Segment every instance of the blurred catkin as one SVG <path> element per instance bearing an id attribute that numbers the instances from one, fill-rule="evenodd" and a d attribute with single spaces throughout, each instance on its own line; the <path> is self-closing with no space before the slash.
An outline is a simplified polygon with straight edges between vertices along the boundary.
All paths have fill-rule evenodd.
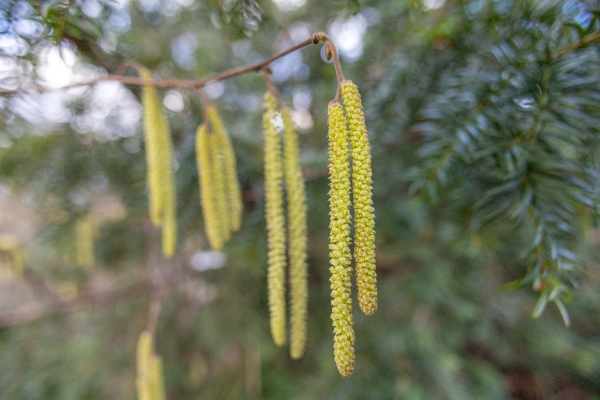
<path id="1" fill-rule="evenodd" d="M 94 244 L 95 228 L 94 223 L 90 216 L 83 216 L 78 219 L 75 224 L 76 261 L 79 266 L 90 267 L 94 264 Z"/>
<path id="2" fill-rule="evenodd" d="M 215 206 L 221 238 L 224 244 L 228 241 L 231 235 L 231 228 L 229 216 L 230 212 L 227 205 L 227 197 L 225 179 L 224 164 L 218 136 L 214 132 L 209 134 L 209 143 L 211 160 L 213 190 L 215 198 Z"/>
<path id="3" fill-rule="evenodd" d="M 165 400 L 165 394 L 163 380 L 162 363 L 161 358 L 154 353 L 153 348 L 153 341 L 152 334 L 147 331 L 143 331 L 138 339 L 137 350 L 137 369 L 136 384 L 139 400 Z"/>
<path id="4" fill-rule="evenodd" d="M 281 112 L 284 126 L 284 167 L 286 188 L 287 192 L 289 245 L 290 297 L 290 354 L 293 359 L 300 359 L 304 353 L 306 341 L 306 324 L 308 295 L 307 282 L 307 273 L 306 250 L 307 241 L 306 212 L 306 204 L 304 184 L 299 157 L 298 137 L 289 114 L 284 108 Z"/>
<path id="5" fill-rule="evenodd" d="M 212 166 L 212 160 L 209 133 L 207 125 L 203 124 L 198 127 L 196 135 L 196 152 L 197 164 L 199 171 L 199 177 L 200 195 L 206 234 L 212 249 L 219 250 L 223 247 L 223 238 L 221 233 L 219 217 L 218 211 L 216 205 L 216 194 L 214 188 Z"/>
<path id="6" fill-rule="evenodd" d="M 270 315 L 270 323 L 272 336 L 276 345 L 282 346 L 286 340 L 285 268 L 286 264 L 285 243 L 285 224 L 283 210 L 283 203 L 282 180 L 283 180 L 281 143 L 279 134 L 273 123 L 276 113 L 276 99 L 270 91 L 265 94 L 263 121 L 263 126 L 265 145 L 265 191 L 267 235 L 268 243 L 268 295 Z"/>
<path id="7" fill-rule="evenodd" d="M 154 86 L 144 86 L 142 90 L 142 102 L 148 172 L 150 218 L 154 225 L 162 227 L 163 254 L 167 257 L 171 257 L 175 253 L 177 228 L 176 221 L 176 203 L 171 138 L 167 120 L 162 109 L 162 104 Z M 151 81 L 152 77 L 148 69 L 139 69 L 140 77 L 146 81 Z"/>
<path id="8" fill-rule="evenodd" d="M 355 364 L 353 319 L 352 312 L 351 282 L 350 223 L 350 195 L 349 140 L 343 108 L 338 102 L 331 102 L 328 111 L 329 168 L 330 190 L 329 194 L 330 212 L 330 279 L 332 312 L 331 316 L 334 329 L 334 357 L 339 373 L 344 376 L 351 376 Z"/>
<path id="9" fill-rule="evenodd" d="M 149 369 L 152 352 L 153 341 L 151 333 L 147 331 L 143 331 L 140 336 L 137 343 L 136 361 L 137 367 L 136 386 L 139 400 L 151 400 L 148 382 Z"/>
<path id="10" fill-rule="evenodd" d="M 229 135 L 216 109 L 208 105 L 207 110 L 209 120 L 214 132 L 222 158 L 225 183 L 225 190 L 228 209 L 227 216 L 230 229 L 235 232 L 240 229 L 242 216 L 243 206 L 240 186 L 237 175 L 237 170 L 235 154 Z"/>
<path id="11" fill-rule="evenodd" d="M 0 279 L 1 281 L 4 275 L 9 279 L 22 278 L 24 269 L 25 257 L 24 250 L 15 237 L 11 235 L 2 234 L 0 237 L 0 265 L 4 270 L 0 270 Z M 6 260 L 6 262 L 2 261 Z"/>
<path id="12" fill-rule="evenodd" d="M 372 177 L 370 149 L 361 101 L 357 86 L 352 81 L 346 80 L 341 84 L 341 91 L 350 134 L 350 141 L 352 157 L 352 177 L 355 232 L 354 243 L 354 254 L 359 305 L 362 311 L 367 315 L 373 314 L 377 309 L 377 293 L 375 263 L 375 246 L 374 213 L 372 198 Z"/>

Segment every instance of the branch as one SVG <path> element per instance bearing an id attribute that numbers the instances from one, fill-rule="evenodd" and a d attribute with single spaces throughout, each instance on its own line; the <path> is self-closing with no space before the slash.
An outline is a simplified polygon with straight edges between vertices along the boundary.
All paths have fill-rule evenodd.
<path id="1" fill-rule="evenodd" d="M 93 79 L 88 81 L 76 83 L 53 89 L 37 86 L 32 88 L 40 92 L 52 90 L 61 90 L 76 87 L 92 85 L 102 81 L 114 81 L 133 86 L 146 86 L 150 85 L 159 88 L 178 88 L 193 89 L 200 88 L 212 81 L 218 81 L 246 73 L 251 72 L 257 72 L 267 66 L 272 62 L 288 54 L 312 44 L 317 44 L 321 41 L 331 41 L 324 33 L 320 32 L 312 35 L 307 39 L 262 61 L 247 65 L 230 69 L 198 80 L 174 79 L 169 79 L 149 82 L 137 77 L 118 75 L 109 75 Z M 130 66 L 135 68 L 140 65 L 133 61 L 127 61 L 118 71 L 123 71 Z M 31 88 L 19 88 L 15 90 L 0 90 L 0 94 L 5 93 L 14 93 Z"/>
<path id="2" fill-rule="evenodd" d="M 554 51 L 551 55 L 552 59 L 555 60 L 560 57 L 570 53 L 575 50 L 586 47 L 591 44 L 595 42 L 600 41 L 600 31 L 584 37 L 578 42 L 571 45 L 565 46 Z"/>

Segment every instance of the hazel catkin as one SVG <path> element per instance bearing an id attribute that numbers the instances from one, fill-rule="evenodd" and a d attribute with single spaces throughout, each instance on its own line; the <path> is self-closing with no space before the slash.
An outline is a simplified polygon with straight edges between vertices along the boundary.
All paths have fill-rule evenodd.
<path id="1" fill-rule="evenodd" d="M 341 92 L 349 130 L 352 159 L 352 178 L 355 233 L 354 242 L 354 254 L 359 305 L 362 311 L 367 315 L 373 314 L 377 308 L 377 290 L 376 281 L 375 248 L 374 213 L 372 198 L 372 178 L 370 145 L 368 139 L 363 109 L 357 86 L 352 81 L 346 80 L 341 84 Z"/>
<path id="2" fill-rule="evenodd" d="M 90 216 L 83 216 L 76 221 L 75 226 L 76 261 L 79 266 L 90 267 L 94 264 L 94 244 L 95 228 L 94 223 Z"/>
<path id="3" fill-rule="evenodd" d="M 276 345 L 281 346 L 286 342 L 286 311 L 285 288 L 285 268 L 286 264 L 285 243 L 285 224 L 283 210 L 283 203 L 282 180 L 283 176 L 282 165 L 281 144 L 279 134 L 273 122 L 276 117 L 276 99 L 270 91 L 265 94 L 263 121 L 263 126 L 265 145 L 265 193 L 268 255 L 267 255 L 268 271 L 267 275 L 268 285 L 268 298 L 270 314 L 270 323 L 272 336 Z"/>
<path id="4" fill-rule="evenodd" d="M 206 234 L 212 249 L 216 250 L 220 250 L 224 243 L 221 230 L 218 212 L 216 205 L 216 195 L 214 190 L 211 149 L 208 129 L 207 125 L 203 124 L 198 127 L 196 135 L 196 159 L 199 172 L 199 182 L 201 203 Z"/>
<path id="5" fill-rule="evenodd" d="M 210 123 L 217 138 L 218 146 L 222 159 L 225 184 L 225 188 L 228 210 L 227 214 L 229 227 L 233 232 L 238 231 L 241 225 L 243 206 L 240 185 L 238 180 L 235 153 L 228 133 L 224 126 L 223 122 L 215 108 L 211 106 L 207 106 L 207 112 Z"/>
<path id="6" fill-rule="evenodd" d="M 329 194 L 330 216 L 330 279 L 332 312 L 331 316 L 334 329 L 334 357 L 337 368 L 341 375 L 349 377 L 352 373 L 355 365 L 353 318 L 352 313 L 351 280 L 350 223 L 350 185 L 349 152 L 348 148 L 349 140 L 344 113 L 341 105 L 336 102 L 331 102 L 328 109 L 329 169 L 330 190 Z"/>
<path id="7" fill-rule="evenodd" d="M 304 353 L 306 342 L 306 322 L 308 295 L 307 278 L 306 245 L 307 245 L 306 208 L 305 192 L 299 157 L 298 137 L 290 116 L 287 110 L 283 109 L 281 113 L 284 127 L 284 167 L 287 196 L 288 212 L 288 241 L 290 296 L 290 354 L 293 359 L 300 359 Z"/>
<path id="8" fill-rule="evenodd" d="M 162 104 L 153 86 L 147 85 L 142 88 L 142 102 L 147 164 L 148 168 L 148 178 L 150 218 L 154 225 L 163 227 L 162 240 L 163 254 L 167 257 L 171 257 L 174 253 L 177 239 L 176 214 L 176 203 L 171 139 L 167 120 L 162 109 Z M 140 77 L 146 81 L 151 81 L 151 73 L 146 69 L 139 69 Z"/>
<path id="9" fill-rule="evenodd" d="M 139 400 L 164 400 L 165 396 L 162 367 L 162 362 L 160 357 L 154 353 L 153 346 L 153 338 L 151 333 L 145 330 L 141 334 L 138 340 L 137 346 L 136 359 L 137 368 L 136 385 Z"/>
<path id="10" fill-rule="evenodd" d="M 230 239 L 231 233 L 231 227 L 229 215 L 231 211 L 228 209 L 223 158 L 218 136 L 214 133 L 209 133 L 209 143 L 210 151 L 213 189 L 215 200 L 215 206 L 221 238 L 224 244 Z"/>

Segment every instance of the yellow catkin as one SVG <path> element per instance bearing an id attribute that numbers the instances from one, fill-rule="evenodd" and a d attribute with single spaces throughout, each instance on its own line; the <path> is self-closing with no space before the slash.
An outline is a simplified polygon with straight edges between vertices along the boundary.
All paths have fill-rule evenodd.
<path id="1" fill-rule="evenodd" d="M 148 377 L 150 369 L 150 363 L 152 356 L 153 339 L 151 333 L 147 331 L 143 331 L 140 336 L 137 343 L 136 362 L 137 371 L 136 382 L 136 386 L 139 400 L 151 400 L 151 395 L 148 383 Z"/>
<path id="2" fill-rule="evenodd" d="M 329 168 L 330 190 L 329 194 L 330 214 L 330 279 L 332 312 L 331 316 L 334 329 L 334 359 L 339 372 L 343 376 L 350 376 L 354 370 L 355 360 L 351 289 L 351 277 L 350 226 L 350 196 L 349 143 L 348 132 L 346 128 L 346 119 L 341 105 L 336 102 L 331 102 L 328 110 Z"/>
<path id="3" fill-rule="evenodd" d="M 88 215 L 80 218 L 76 221 L 75 228 L 76 261 L 79 266 L 90 267 L 95 264 L 94 253 L 94 244 L 95 228 L 93 220 Z"/>
<path id="4" fill-rule="evenodd" d="M 273 120 L 276 116 L 276 100 L 272 93 L 267 92 L 265 96 L 263 120 L 263 124 L 265 143 L 265 186 L 266 220 L 268 235 L 268 295 L 270 315 L 270 323 L 272 336 L 276 345 L 282 346 L 286 340 L 285 275 L 286 258 L 285 249 L 285 224 L 283 210 L 282 177 L 283 179 L 281 145 L 279 134 L 276 128 L 273 124 Z"/>
<path id="5" fill-rule="evenodd" d="M 289 114 L 285 109 L 281 113 L 284 125 L 284 166 L 286 189 L 287 189 L 289 246 L 288 252 L 289 256 L 290 306 L 290 356 L 294 359 L 300 359 L 304 354 L 306 342 L 306 324 L 308 295 L 307 278 L 306 246 L 307 242 L 306 213 L 306 205 L 304 185 L 299 157 L 298 137 Z"/>
<path id="6" fill-rule="evenodd" d="M 150 209 L 150 218 L 154 225 L 163 227 L 162 238 L 163 255 L 170 257 L 174 254 L 177 240 L 176 203 L 173 165 L 172 144 L 167 120 L 162 109 L 162 104 L 153 86 L 144 86 L 142 90 L 142 102 L 148 172 L 149 201 Z M 148 82 L 152 79 L 149 71 L 145 69 L 140 69 L 140 77 Z"/>
<path id="7" fill-rule="evenodd" d="M 159 148 L 160 144 L 157 132 L 160 128 L 157 116 L 159 112 L 160 103 L 155 88 L 151 86 L 145 86 L 142 90 L 142 103 L 145 143 L 147 166 L 150 218 L 155 226 L 160 226 L 162 222 L 161 217 L 163 206 L 160 185 L 160 176 L 159 169 L 160 165 L 159 154 Z M 150 72 L 144 68 L 139 71 L 141 79 L 151 81 L 152 79 Z"/>
<path id="8" fill-rule="evenodd" d="M 150 395 L 151 400 L 165 400 L 165 392 L 163 379 L 163 375 L 162 362 L 161 357 L 156 355 L 152 355 L 150 362 L 148 374 L 148 383 Z"/>
<path id="9" fill-rule="evenodd" d="M 377 309 L 377 289 L 376 282 L 374 212 L 372 198 L 372 177 L 370 149 L 361 101 L 357 86 L 352 81 L 346 80 L 341 84 L 341 91 L 350 134 L 350 139 L 352 158 L 352 179 L 355 232 L 354 243 L 354 254 L 359 305 L 362 311 L 367 315 L 373 314 Z"/>
<path id="10" fill-rule="evenodd" d="M 235 154 L 229 135 L 217 111 L 214 107 L 210 106 L 207 108 L 209 120 L 218 139 L 217 139 L 223 160 L 227 200 L 229 210 L 228 214 L 230 227 L 233 232 L 238 231 L 241 225 L 243 206 L 240 186 L 237 175 L 237 170 Z"/>
<path id="11" fill-rule="evenodd" d="M 209 133 L 209 139 L 210 155 L 212 164 L 211 165 L 213 176 L 212 182 L 215 199 L 215 208 L 217 213 L 219 228 L 223 242 L 226 243 L 229 239 L 231 235 L 231 228 L 227 203 L 227 197 L 225 179 L 224 163 L 221 149 L 219 145 L 219 137 L 214 133 Z"/>
<path id="12" fill-rule="evenodd" d="M 218 216 L 218 212 L 216 208 L 216 198 L 214 190 L 213 177 L 208 128 L 204 123 L 198 127 L 196 135 L 196 152 L 197 164 L 199 171 L 199 177 L 200 195 L 206 234 L 212 249 L 219 250 L 223 247 L 223 243 Z"/>
<path id="13" fill-rule="evenodd" d="M 24 250 L 13 235 L 0 235 L 0 282 L 5 278 L 9 280 L 16 278 L 22 278 L 24 270 L 25 258 Z"/>

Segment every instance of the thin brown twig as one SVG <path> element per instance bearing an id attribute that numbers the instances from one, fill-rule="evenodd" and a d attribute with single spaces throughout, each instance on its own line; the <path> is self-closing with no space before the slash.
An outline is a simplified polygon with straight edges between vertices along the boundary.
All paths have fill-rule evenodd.
<path id="1" fill-rule="evenodd" d="M 196 88 L 196 92 L 199 96 L 203 112 L 203 124 L 207 125 L 208 128 L 208 124 L 209 119 L 208 114 L 208 108 L 210 107 L 210 103 L 203 89 L 199 87 L 200 88 Z"/>
<path id="2" fill-rule="evenodd" d="M 42 92 L 52 90 L 67 89 L 82 86 L 88 86 L 103 81 L 114 81 L 133 86 L 145 86 L 149 85 L 158 88 L 180 88 L 195 89 L 203 86 L 212 81 L 218 81 L 246 73 L 256 71 L 260 71 L 263 67 L 268 65 L 275 60 L 311 44 L 318 44 L 320 40 L 320 35 L 327 36 L 321 33 L 318 33 L 305 40 L 262 61 L 244 66 L 234 68 L 197 80 L 175 79 L 169 79 L 149 82 L 137 77 L 118 75 L 109 75 L 93 79 L 88 81 L 75 83 L 58 88 L 45 88 L 41 86 L 37 86 L 32 88 L 21 88 L 14 90 L 8 90 L 0 91 L 0 93 L 14 93 L 22 90 L 33 89 Z M 137 68 L 142 66 L 134 61 L 126 61 L 125 69 L 130 66 Z"/>
<path id="3" fill-rule="evenodd" d="M 333 42 L 327 35 L 322 32 L 317 34 L 320 41 L 323 41 L 328 48 L 331 53 L 339 85 L 345 80 L 342 70 L 337 50 Z"/>
<path id="4" fill-rule="evenodd" d="M 571 45 L 565 46 L 552 52 L 551 56 L 553 60 L 555 60 L 560 57 L 568 54 L 573 51 L 587 46 L 595 42 L 600 41 L 600 31 L 594 33 L 584 37 L 578 42 Z"/>
<path id="5" fill-rule="evenodd" d="M 280 108 L 284 108 L 285 104 L 279 92 L 275 86 L 270 78 L 269 73 L 270 75 L 270 71 L 267 66 L 262 69 L 263 74 L 268 90 L 269 91 L 274 95 L 276 99 L 279 104 Z"/>

